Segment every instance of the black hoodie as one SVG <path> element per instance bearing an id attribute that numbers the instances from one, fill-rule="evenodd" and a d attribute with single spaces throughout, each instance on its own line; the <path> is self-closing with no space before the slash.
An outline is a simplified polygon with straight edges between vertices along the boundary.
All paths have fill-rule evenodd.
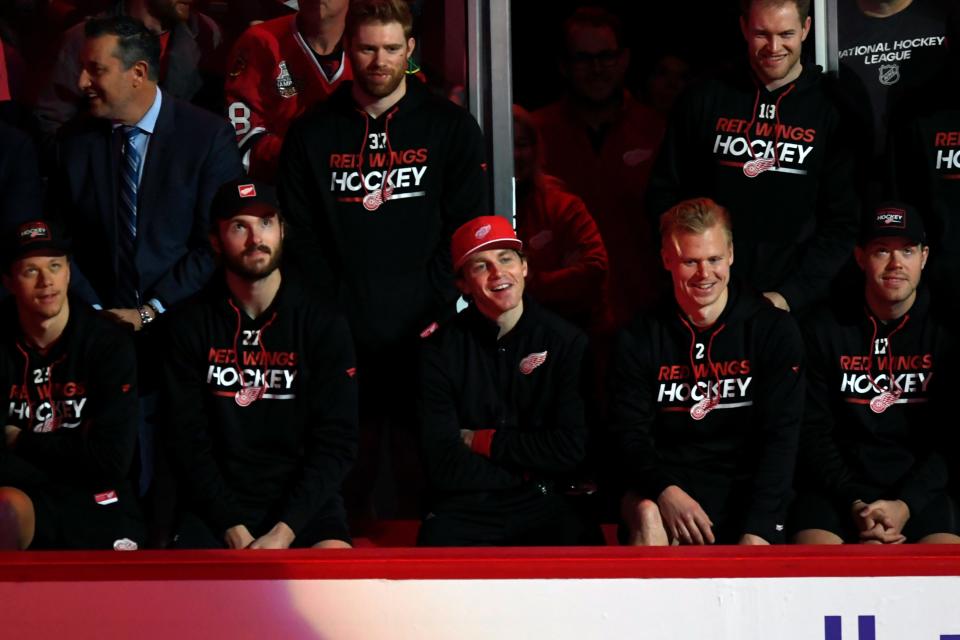
<path id="1" fill-rule="evenodd" d="M 707 81 L 688 90 L 674 108 L 662 147 L 650 177 L 647 212 L 657 217 L 679 201 L 695 197 L 710 197 L 730 210 L 737 240 L 734 271 L 760 291 L 778 291 L 796 311 L 825 296 L 832 280 L 851 253 L 860 218 L 853 180 L 852 132 L 843 124 L 818 67 L 806 66 L 797 80 L 771 92 L 756 83 L 750 71 L 743 70 L 729 77 Z"/>
<path id="2" fill-rule="evenodd" d="M 800 369 L 804 349 L 798 327 L 790 315 L 774 308 L 758 294 L 731 281 L 726 308 L 711 328 L 696 328 L 675 304 L 655 314 L 642 316 L 620 334 L 614 353 L 614 363 L 609 383 L 611 430 L 618 446 L 621 474 L 630 488 L 655 500 L 666 487 L 674 485 L 691 492 L 678 478 L 689 476 L 688 470 L 718 486 L 747 483 L 750 495 L 743 496 L 747 509 L 741 532 L 754 534 L 769 540 L 781 537 L 791 491 L 803 406 L 803 381 Z M 710 398 L 720 403 L 703 416 L 696 410 L 708 391 Z"/>
<path id="3" fill-rule="evenodd" d="M 841 508 L 849 509 L 855 500 L 900 499 L 907 503 L 912 514 L 918 514 L 938 491 L 944 491 L 949 477 L 942 452 L 949 452 L 955 426 L 952 416 L 953 393 L 958 391 L 954 362 L 958 354 L 957 336 L 931 313 L 929 294 L 921 288 L 913 307 L 901 318 L 883 324 L 864 305 L 862 296 L 838 308 L 825 310 L 805 325 L 809 360 L 807 401 L 799 465 L 801 483 L 827 492 Z M 890 386 L 890 371 L 901 392 L 897 402 L 877 413 L 870 404 Z"/>
<path id="4" fill-rule="evenodd" d="M 188 504 L 219 533 L 235 525 L 255 526 L 267 512 L 297 532 L 339 492 L 341 482 L 354 461 L 357 442 L 357 391 L 352 341 L 345 321 L 309 297 L 294 279 L 286 275 L 272 304 L 256 320 L 248 317 L 229 293 L 222 274 L 215 274 L 213 283 L 195 299 L 172 313 L 162 340 L 166 346 L 160 412 Z M 243 387 L 267 385 L 261 398 L 245 404 L 236 394 Z"/>
<path id="5" fill-rule="evenodd" d="M 102 505 L 116 504 L 118 508 L 139 520 L 136 494 L 129 476 L 137 440 L 139 406 L 136 381 L 136 362 L 133 343 L 129 335 L 112 322 L 101 317 L 86 304 L 71 298 L 69 320 L 60 338 L 43 354 L 34 348 L 22 337 L 14 300 L 10 297 L 0 308 L 0 322 L 3 338 L 0 347 L 0 389 L 7 401 L 3 424 L 15 425 L 22 430 L 12 451 L 4 451 L 0 441 L 0 483 L 23 487 L 38 485 L 63 497 L 72 496 L 95 512 Z"/>
<path id="6" fill-rule="evenodd" d="M 483 169 L 483 140 L 478 125 L 466 111 L 444 99 L 431 95 L 418 79 L 407 76 L 405 96 L 377 119 L 358 107 L 351 96 L 352 83 L 345 83 L 326 101 L 291 126 L 281 153 L 277 180 L 283 212 L 287 220 L 290 256 L 329 299 L 337 302 L 347 316 L 361 355 L 395 345 L 405 338 L 413 339 L 432 321 L 445 316 L 456 297 L 449 254 L 450 237 L 455 229 L 473 217 L 487 213 L 487 186 Z M 380 204 L 374 201 L 386 171 L 391 173 L 392 195 Z"/>

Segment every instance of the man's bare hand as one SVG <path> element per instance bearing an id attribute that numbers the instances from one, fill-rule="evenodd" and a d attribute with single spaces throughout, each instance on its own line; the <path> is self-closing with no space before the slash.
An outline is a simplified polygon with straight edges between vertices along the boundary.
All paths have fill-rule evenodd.
<path id="1" fill-rule="evenodd" d="M 780 293 L 773 291 L 763 292 L 763 296 L 777 308 L 788 312 L 790 311 L 790 307 L 785 298 Z"/>
<path id="2" fill-rule="evenodd" d="M 225 530 L 224 539 L 229 549 L 245 549 L 255 540 L 245 525 L 237 525 Z"/>
<path id="3" fill-rule="evenodd" d="M 6 425 L 4 429 L 5 437 L 5 443 L 7 448 L 13 448 L 21 431 L 21 428 L 11 425 Z"/>
<path id="4" fill-rule="evenodd" d="M 142 327 L 142 322 L 138 309 L 120 308 L 104 310 L 105 315 L 119 324 L 128 325 L 135 331 L 139 331 Z M 149 309 L 147 313 L 152 313 Z"/>
<path id="5" fill-rule="evenodd" d="M 879 500 L 868 504 L 859 499 L 852 506 L 852 517 L 860 533 L 861 542 L 879 544 L 899 544 L 905 542 L 906 538 L 902 535 L 902 530 L 909 518 L 909 509 L 905 502 L 898 500 L 893 501 Z"/>
<path id="6" fill-rule="evenodd" d="M 671 539 L 686 544 L 713 544 L 715 539 L 712 529 L 712 522 L 697 502 L 678 486 L 672 485 L 665 489 L 660 495 L 657 502 L 666 532 Z"/>
<path id="7" fill-rule="evenodd" d="M 253 541 L 249 546 L 250 549 L 288 549 L 294 540 L 295 535 L 292 529 L 285 523 L 281 521 L 276 524 L 269 532 Z"/>
<path id="8" fill-rule="evenodd" d="M 473 440 L 474 435 L 474 431 L 469 429 L 460 429 L 460 435 L 461 439 L 468 448 L 471 448 Z"/>

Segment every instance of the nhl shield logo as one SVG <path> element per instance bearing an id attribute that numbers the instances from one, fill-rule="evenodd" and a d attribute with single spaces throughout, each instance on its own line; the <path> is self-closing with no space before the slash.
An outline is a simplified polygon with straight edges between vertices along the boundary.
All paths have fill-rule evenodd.
<path id="1" fill-rule="evenodd" d="M 532 353 L 523 358 L 519 364 L 519 370 L 523 375 L 528 375 L 545 362 L 547 358 L 548 352 L 546 351 L 536 353 Z"/>
<path id="2" fill-rule="evenodd" d="M 881 65 L 879 69 L 879 82 L 882 84 L 887 86 L 892 85 L 898 82 L 900 78 L 900 72 L 899 65 L 895 64 L 889 65 Z"/>
<path id="3" fill-rule="evenodd" d="M 276 85 L 279 95 L 284 98 L 289 98 L 295 96 L 298 92 L 293 79 L 287 68 L 286 61 L 281 61 L 278 66 L 279 73 L 276 79 Z"/>

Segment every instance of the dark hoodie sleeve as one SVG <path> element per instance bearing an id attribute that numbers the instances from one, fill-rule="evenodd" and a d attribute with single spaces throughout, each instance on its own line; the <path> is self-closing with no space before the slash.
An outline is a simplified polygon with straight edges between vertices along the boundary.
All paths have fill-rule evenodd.
<path id="1" fill-rule="evenodd" d="M 522 486 L 524 480 L 519 473 L 506 469 L 467 447 L 460 437 L 460 429 L 466 427 L 460 424 L 455 398 L 455 392 L 446 364 L 446 359 L 438 342 L 431 339 L 421 348 L 419 417 L 421 446 L 426 474 L 436 491 L 446 493 L 506 489 Z"/>
<path id="2" fill-rule="evenodd" d="M 795 312 L 826 296 L 833 279 L 851 256 L 860 221 L 860 205 L 855 188 L 853 139 L 852 128 L 837 116 L 825 137 L 826 148 L 823 166 L 818 177 L 815 234 L 801 251 L 799 267 L 777 289 Z"/>
<path id="3" fill-rule="evenodd" d="M 831 391 L 831 380 L 835 359 L 828 353 L 817 336 L 818 324 L 804 326 L 804 332 L 807 351 L 807 389 L 798 460 L 799 472 L 804 481 L 823 491 L 834 500 L 838 507 L 848 510 L 855 500 L 859 499 L 869 502 L 880 498 L 880 490 L 870 485 L 856 475 L 846 462 L 836 442 L 834 432 L 836 428 Z M 818 330 L 829 331 L 829 326 Z"/>
<path id="4" fill-rule="evenodd" d="M 133 343 L 129 336 L 119 331 L 101 329 L 100 336 L 109 336 L 109 340 L 98 340 L 97 345 L 84 355 L 89 361 L 89 378 L 82 382 L 88 386 L 88 406 L 80 413 L 84 420 L 79 428 L 61 429 L 49 433 L 21 432 L 15 446 L 16 454 L 37 467 L 57 476 L 69 475 L 89 481 L 110 482 L 121 482 L 126 480 L 133 458 L 137 437 L 139 406 L 136 385 L 136 362 Z M 55 380 L 56 370 L 54 366 L 53 375 Z"/>
<path id="5" fill-rule="evenodd" d="M 656 499 L 665 488 L 677 482 L 662 470 L 654 441 L 654 430 L 656 419 L 656 408 L 654 399 L 656 363 L 648 345 L 651 339 L 656 339 L 656 334 L 649 325 L 645 324 L 620 332 L 613 350 L 614 358 L 608 381 L 610 420 L 609 424 L 613 445 L 619 453 L 617 462 L 619 473 L 628 487 L 649 498 Z"/>
<path id="6" fill-rule="evenodd" d="M 659 238 L 658 223 L 660 216 L 675 204 L 694 195 L 704 195 L 707 191 L 702 183 L 705 176 L 712 175 L 708 168 L 703 167 L 699 149 L 703 146 L 701 126 L 703 106 L 700 94 L 704 89 L 694 85 L 681 96 L 670 115 L 663 140 L 650 174 L 645 205 L 645 210 L 654 229 L 654 237 Z"/>
<path id="7" fill-rule="evenodd" d="M 312 331 L 313 341 L 310 356 L 310 370 L 315 372 L 304 391 L 308 395 L 309 412 L 305 429 L 304 459 L 280 510 L 280 519 L 298 533 L 311 518 L 340 491 L 341 484 L 356 459 L 359 427 L 356 369 L 352 338 L 345 319 L 338 316 L 329 321 L 316 323 Z"/>
<path id="8" fill-rule="evenodd" d="M 556 419 L 556 424 L 544 424 L 540 429 L 500 429 L 495 431 L 490 448 L 490 460 L 509 467 L 550 474 L 572 473 L 583 460 L 588 433 L 580 379 L 586 348 L 586 336 L 579 334 L 561 359 L 550 363 L 554 381 L 553 388 L 549 390 L 551 410 Z"/>
<path id="9" fill-rule="evenodd" d="M 206 356 L 197 327 L 186 326 L 186 317 L 181 316 L 169 324 L 161 342 L 168 346 L 164 351 L 159 405 L 161 437 L 170 449 L 171 459 L 191 507 L 220 535 L 231 527 L 244 523 L 236 496 L 225 481 L 215 460 L 204 401 L 205 387 Z"/>
<path id="10" fill-rule="evenodd" d="M 756 466 L 744 531 L 771 540 L 782 537 L 792 490 L 804 402 L 803 355 L 803 344 L 800 332 L 795 322 L 788 314 L 770 309 L 760 312 L 770 318 L 768 330 L 758 345 L 759 356 L 756 368 L 753 373 L 756 423 L 759 429 Z"/>
<path id="11" fill-rule="evenodd" d="M 321 191 L 311 167 L 310 156 L 308 148 L 312 117 L 305 116 L 292 124 L 286 136 L 280 153 L 277 177 L 278 195 L 287 227 L 286 248 L 302 275 L 323 294 L 325 299 L 335 300 L 336 276 L 325 254 L 319 237 L 330 235 L 328 229 L 322 228 L 327 222 L 329 200 Z"/>
<path id="12" fill-rule="evenodd" d="M 488 187 L 485 168 L 483 136 L 477 123 L 469 113 L 455 106 L 443 105 L 455 111 L 444 143 L 443 170 L 442 195 L 440 205 L 442 230 L 428 267 L 428 276 L 434 295 L 434 303 L 438 308 L 447 305 L 458 297 L 453 284 L 452 263 L 450 252 L 450 241 L 455 230 L 463 224 L 476 217 L 490 213 L 487 198 Z"/>

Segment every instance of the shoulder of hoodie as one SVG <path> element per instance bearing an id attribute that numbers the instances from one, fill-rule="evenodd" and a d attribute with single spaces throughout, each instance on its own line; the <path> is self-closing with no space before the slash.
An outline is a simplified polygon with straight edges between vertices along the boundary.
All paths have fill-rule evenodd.
<path id="1" fill-rule="evenodd" d="M 479 125 L 468 111 L 446 98 L 434 94 L 416 76 L 408 75 L 406 79 L 407 83 L 407 93 L 401 101 L 401 109 L 395 117 L 401 122 L 408 122 L 411 115 L 435 127 L 439 123 L 456 126 L 467 126 L 473 128 L 479 133 Z M 359 110 L 352 96 L 352 79 L 341 83 L 330 97 L 313 105 L 291 125 L 291 129 L 296 129 L 301 135 L 341 126 L 344 120 L 351 120 L 359 115 Z"/>
<path id="2" fill-rule="evenodd" d="M 72 321 L 76 323 L 69 338 L 73 344 L 68 345 L 68 351 L 72 352 L 77 349 L 82 349 L 96 354 L 96 359 L 105 358 L 115 360 L 118 355 L 126 354 L 130 358 L 134 357 L 135 349 L 133 336 L 129 330 L 119 325 L 85 303 L 75 298 L 70 298 L 70 316 Z"/>

